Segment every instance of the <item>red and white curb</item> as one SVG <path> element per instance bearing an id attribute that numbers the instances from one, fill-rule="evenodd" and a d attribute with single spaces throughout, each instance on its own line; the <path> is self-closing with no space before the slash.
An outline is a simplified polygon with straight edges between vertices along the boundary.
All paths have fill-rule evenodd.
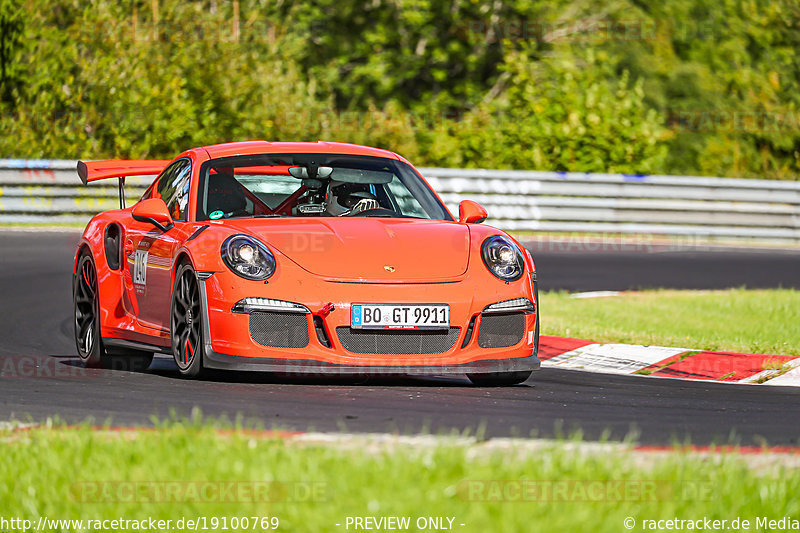
<path id="1" fill-rule="evenodd" d="M 681 379 L 715 381 L 734 383 L 761 383 L 769 385 L 800 386 L 800 357 L 780 355 L 750 354 L 670 347 L 595 343 L 585 340 L 558 337 L 542 336 L 540 340 L 539 356 L 543 367 L 563 368 L 615 374 L 633 374 Z"/>

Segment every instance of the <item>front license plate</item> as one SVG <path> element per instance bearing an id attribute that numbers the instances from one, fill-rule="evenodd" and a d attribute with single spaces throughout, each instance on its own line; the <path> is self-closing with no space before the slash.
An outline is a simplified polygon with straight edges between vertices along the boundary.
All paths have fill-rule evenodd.
<path id="1" fill-rule="evenodd" d="M 445 329 L 449 328 L 449 306 L 445 304 L 417 305 L 373 304 L 365 304 L 360 303 L 351 305 L 351 327 L 355 329 Z"/>

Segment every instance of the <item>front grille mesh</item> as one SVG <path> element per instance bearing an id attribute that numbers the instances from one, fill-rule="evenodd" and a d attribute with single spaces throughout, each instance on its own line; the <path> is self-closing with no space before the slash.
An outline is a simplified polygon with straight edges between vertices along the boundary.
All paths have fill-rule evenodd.
<path id="1" fill-rule="evenodd" d="M 480 325 L 478 339 L 478 343 L 481 348 L 497 348 L 514 346 L 523 339 L 525 331 L 525 315 L 522 313 L 512 313 L 510 314 L 486 314 L 482 315 Z"/>
<path id="2" fill-rule="evenodd" d="M 302 348 L 307 346 L 309 342 L 309 335 L 306 314 L 298 313 L 264 312 L 252 312 L 250 316 L 250 334 L 254 341 L 261 345 L 269 347 L 296 348 Z"/>
<path id="3" fill-rule="evenodd" d="M 422 331 L 374 330 L 358 330 L 347 327 L 337 327 L 337 335 L 344 348 L 352 353 L 388 355 L 412 355 L 437 354 L 446 352 L 454 346 L 460 331 L 460 327 L 452 327 L 448 330 Z"/>

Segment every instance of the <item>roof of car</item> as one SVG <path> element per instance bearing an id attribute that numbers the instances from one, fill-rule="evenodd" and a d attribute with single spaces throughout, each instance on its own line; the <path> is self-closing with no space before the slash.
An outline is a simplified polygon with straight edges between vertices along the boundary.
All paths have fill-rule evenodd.
<path id="1" fill-rule="evenodd" d="M 381 157 L 402 160 L 397 154 L 388 150 L 347 143 L 322 141 L 312 142 L 279 142 L 257 141 L 244 141 L 212 145 L 204 147 L 211 159 L 241 155 L 271 154 L 280 153 L 312 153 L 358 155 Z"/>

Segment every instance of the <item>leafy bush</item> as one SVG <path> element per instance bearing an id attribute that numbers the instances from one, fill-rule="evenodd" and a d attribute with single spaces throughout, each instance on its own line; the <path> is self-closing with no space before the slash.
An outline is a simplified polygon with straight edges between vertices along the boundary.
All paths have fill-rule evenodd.
<path id="1" fill-rule="evenodd" d="M 556 60 L 529 61 L 524 51 L 511 53 L 503 65 L 509 84 L 500 97 L 479 106 L 449 132 L 456 141 L 437 163 L 447 166 L 468 166 L 596 172 L 656 172 L 662 169 L 667 149 L 659 140 L 664 134 L 660 115 L 644 105 L 641 83 L 630 84 L 626 73 L 617 81 L 608 81 L 597 73 L 603 71 L 591 50 L 584 60 L 572 62 Z M 426 159 L 436 160 L 438 153 L 431 153 Z"/>
<path id="2" fill-rule="evenodd" d="M 79 158 L 128 157 L 169 157 L 190 146 L 242 139 L 311 140 L 322 138 L 388 147 L 423 165 L 718 175 L 794 179 L 800 172 L 800 64 L 795 59 L 800 43 L 800 9 L 794 0 L 675 0 L 667 3 L 587 0 L 532 0 L 451 2 L 442 0 L 320 0 L 315 2 L 135 0 L 131 2 L 60 0 L 0 0 L 0 156 Z"/>

